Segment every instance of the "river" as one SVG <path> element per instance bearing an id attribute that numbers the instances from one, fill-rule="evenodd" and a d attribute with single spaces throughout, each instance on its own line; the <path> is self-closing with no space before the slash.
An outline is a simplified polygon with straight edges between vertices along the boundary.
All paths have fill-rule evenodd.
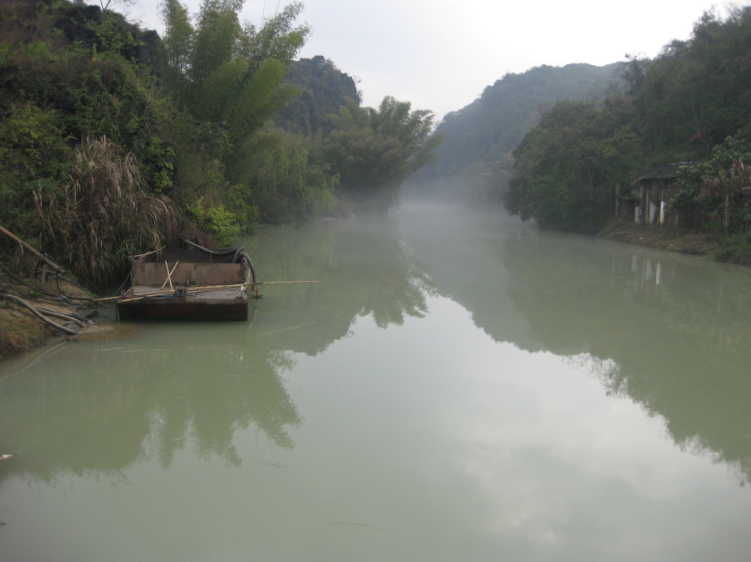
<path id="1" fill-rule="evenodd" d="M 265 286 L 248 323 L 120 324 L 109 338 L 53 342 L 22 357 L 0 362 L 0 456 L 0 501 L 0 560 L 11 562 L 167 561 L 572 561 L 739 561 L 751 553 L 751 407 L 751 272 L 746 269 L 584 237 L 538 231 L 500 212 L 469 213 L 450 208 L 406 206 L 385 220 L 371 217 L 314 221 L 300 225 L 265 227 L 244 242 L 265 281 L 316 280 L 316 284 Z"/>

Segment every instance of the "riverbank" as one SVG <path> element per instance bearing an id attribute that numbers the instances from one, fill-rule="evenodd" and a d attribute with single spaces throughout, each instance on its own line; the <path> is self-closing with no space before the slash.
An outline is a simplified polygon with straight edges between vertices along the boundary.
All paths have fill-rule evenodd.
<path id="1" fill-rule="evenodd" d="M 719 251 L 723 244 L 723 237 L 716 233 L 680 232 L 666 228 L 647 225 L 637 225 L 632 222 L 620 221 L 612 221 L 596 235 L 597 237 L 646 247 L 679 253 L 698 255 L 713 256 Z"/>
<path id="2" fill-rule="evenodd" d="M 23 353 L 32 348 L 43 344 L 47 339 L 65 334 L 44 322 L 23 306 L 0 296 L 0 358 L 6 358 Z M 83 318 L 96 314 L 96 309 L 86 309 L 87 300 L 74 300 L 69 304 L 61 297 L 46 296 L 40 291 L 29 290 L 28 294 L 24 297 L 32 306 L 41 307 L 59 314 L 74 315 Z M 84 328 L 74 322 L 51 318 L 55 322 L 67 328 L 76 330 L 81 334 L 100 331 L 100 327 L 92 325 L 90 320 L 83 320 Z M 65 295 L 77 299 L 92 298 L 87 292 L 66 281 L 60 281 L 60 288 Z M 55 281 L 48 281 L 43 285 L 36 283 L 35 287 L 53 295 L 58 294 L 58 289 Z"/>

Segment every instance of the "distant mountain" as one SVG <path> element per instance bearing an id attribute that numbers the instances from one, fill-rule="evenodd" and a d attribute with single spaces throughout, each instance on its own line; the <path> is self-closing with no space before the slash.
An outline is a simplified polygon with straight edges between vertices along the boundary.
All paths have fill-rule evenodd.
<path id="1" fill-rule="evenodd" d="M 320 55 L 309 59 L 303 59 L 291 63 L 284 82 L 296 86 L 301 90 L 301 94 L 274 118 L 276 125 L 285 131 L 308 135 L 329 131 L 332 125 L 328 123 L 327 115 L 337 113 L 347 97 L 360 103 L 360 96 L 353 78 L 336 67 L 333 62 Z"/>
<path id="2" fill-rule="evenodd" d="M 619 84 L 618 71 L 624 63 L 614 63 L 601 67 L 585 64 L 570 64 L 562 67 L 544 66 L 536 67 L 520 74 L 507 74 L 491 86 L 486 87 L 481 96 L 463 109 L 446 115 L 437 130 L 445 135 L 444 143 L 434 151 L 436 162 L 422 171 L 416 179 L 422 181 L 451 180 L 463 175 L 465 181 L 471 176 L 478 177 L 488 173 L 494 166 L 506 169 L 510 167 L 510 154 L 530 128 L 538 123 L 543 110 L 561 100 L 586 101 L 604 98 L 606 90 Z"/>

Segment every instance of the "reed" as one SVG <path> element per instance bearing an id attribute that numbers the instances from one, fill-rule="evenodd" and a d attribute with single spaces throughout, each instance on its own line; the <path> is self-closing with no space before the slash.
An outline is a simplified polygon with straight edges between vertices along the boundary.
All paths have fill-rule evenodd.
<path id="1" fill-rule="evenodd" d="M 34 193 L 36 216 L 43 246 L 51 254 L 65 261 L 76 276 L 87 282 L 101 284 L 114 280 L 125 272 L 129 264 L 128 256 L 162 246 L 165 241 L 174 237 L 177 229 L 178 214 L 170 199 L 148 193 L 141 176 L 136 158 L 105 137 L 95 138 L 87 137 L 75 152 L 69 181 L 57 192 L 41 188 Z"/>

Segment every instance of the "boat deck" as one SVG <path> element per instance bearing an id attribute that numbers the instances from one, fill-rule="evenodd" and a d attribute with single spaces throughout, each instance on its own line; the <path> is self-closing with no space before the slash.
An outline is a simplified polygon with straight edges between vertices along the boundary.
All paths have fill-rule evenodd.
<path id="1" fill-rule="evenodd" d="M 209 289 L 209 287 L 191 287 L 200 289 L 200 292 L 193 293 L 189 292 L 184 298 L 188 300 L 233 300 L 237 298 L 239 292 L 239 288 L 225 288 Z M 165 290 L 158 287 L 151 287 L 141 286 L 134 288 L 133 292 L 128 291 L 128 297 L 144 297 L 150 295 L 156 295 L 149 298 L 182 298 L 171 295 L 164 295 Z"/>
<path id="2" fill-rule="evenodd" d="M 121 320 L 248 320 L 248 297 L 246 291 L 240 290 L 243 285 L 247 288 L 250 276 L 243 263 L 233 261 L 241 249 L 235 250 L 219 250 L 226 255 L 215 256 L 195 249 L 190 250 L 164 250 L 132 262 L 132 278 L 134 286 L 123 294 L 117 305 Z"/>

